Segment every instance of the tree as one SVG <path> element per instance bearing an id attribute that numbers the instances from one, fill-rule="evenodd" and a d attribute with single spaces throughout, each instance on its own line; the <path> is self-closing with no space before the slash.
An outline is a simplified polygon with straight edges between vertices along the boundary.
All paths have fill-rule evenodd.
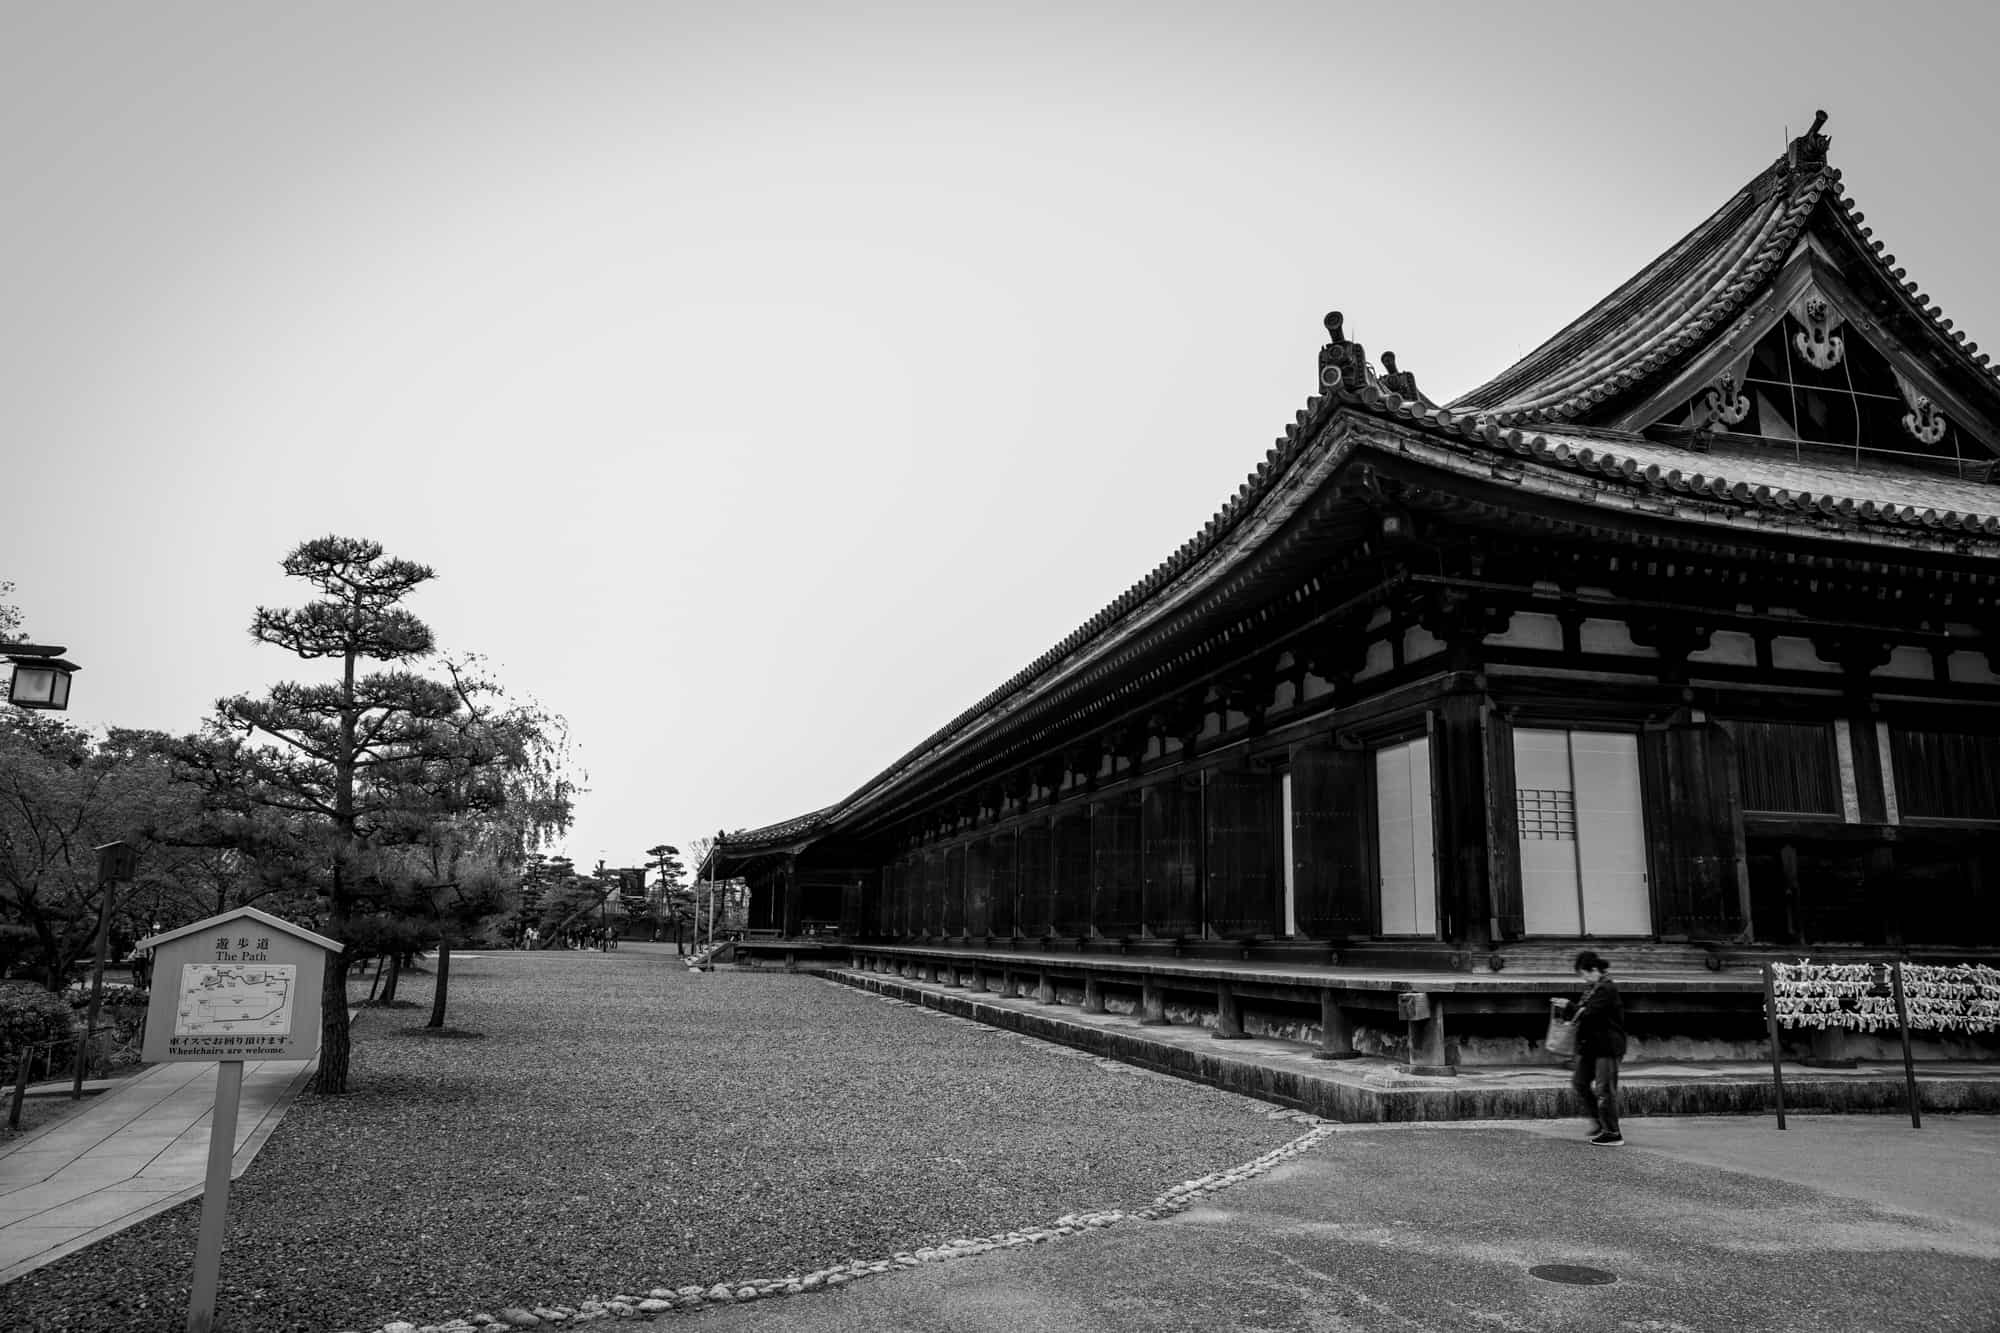
<path id="1" fill-rule="evenodd" d="M 22 629 L 23 619 L 18 607 L 5 599 L 11 596 L 16 586 L 11 580 L 0 580 L 0 643 L 21 641 L 24 637 Z M 11 672 L 0 678 L 0 700 L 7 700 L 11 690 Z"/>
<path id="2" fill-rule="evenodd" d="M 681 881 L 686 872 L 680 858 L 679 848 L 663 843 L 648 849 L 647 855 L 652 858 L 646 865 L 658 875 L 651 902 L 655 919 L 673 932 L 677 954 L 685 954 L 684 933 L 686 925 L 692 916 L 692 903 L 683 903 L 684 892 Z"/>
<path id="3" fill-rule="evenodd" d="M 250 635 L 306 660 L 325 659 L 339 664 L 339 679 L 329 683 L 279 683 L 258 699 L 244 694 L 218 701 L 212 732 L 235 744 L 216 747 L 230 783 L 262 810 L 295 817 L 301 842 L 318 853 L 318 884 L 326 905 L 324 932 L 345 944 L 360 894 L 379 882 L 368 859 L 405 818 L 406 773 L 453 743 L 445 726 L 461 702 L 453 688 L 405 669 L 361 673 L 362 662 L 407 663 L 434 652 L 432 630 L 399 604 L 435 574 L 428 566 L 386 556 L 379 542 L 331 535 L 303 542 L 282 561 L 286 575 L 304 580 L 322 595 L 295 609 L 257 608 Z M 350 1052 L 346 985 L 351 948 L 326 969 L 317 1092 L 336 1095 L 346 1090 Z"/>
<path id="4" fill-rule="evenodd" d="M 611 911 L 610 900 L 615 897 L 618 882 L 614 876 L 606 874 L 601 860 L 594 874 L 588 876 L 573 874 L 544 900 L 543 915 L 548 925 L 544 933 L 546 938 L 558 940 L 573 932 L 586 932 L 601 924 Z"/>
<path id="5" fill-rule="evenodd" d="M 446 664 L 459 709 L 434 733 L 421 761 L 387 771 L 404 785 L 402 808 L 408 842 L 400 857 L 402 900 L 421 913 L 438 951 L 430 1028 L 444 1027 L 452 947 L 507 908 L 511 885 L 517 885 L 526 859 L 569 826 L 576 783 L 569 763 L 566 721 L 537 704 L 512 702 L 473 657 Z"/>
<path id="6" fill-rule="evenodd" d="M 175 780 L 161 753 L 162 736 L 114 729 L 102 743 L 66 722 L 9 708 L 0 708 L 0 916 L 10 925 L 9 950 L 32 958 L 45 986 L 60 991 L 75 966 L 93 949 L 101 897 L 110 892 L 113 918 L 132 911 L 134 902 L 159 891 L 165 875 L 157 849 L 159 835 L 194 818 L 198 793 Z M 96 847 L 115 840 L 134 843 L 141 851 L 142 874 L 130 883 L 98 884 Z"/>

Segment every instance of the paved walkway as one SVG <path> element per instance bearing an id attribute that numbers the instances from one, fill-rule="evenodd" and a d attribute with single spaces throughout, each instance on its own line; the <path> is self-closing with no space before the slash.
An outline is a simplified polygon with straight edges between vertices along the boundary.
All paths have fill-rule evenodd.
<path id="1" fill-rule="evenodd" d="M 81 1111 L 0 1148 L 0 1285 L 202 1192 L 218 1069 L 215 1061 L 160 1064 L 95 1096 Z M 313 1069 L 313 1061 L 245 1061 L 232 1176 L 241 1176 Z"/>
<path id="2" fill-rule="evenodd" d="M 1342 1126 L 1310 1151 L 1156 1222 L 1125 1221 L 1039 1244 L 916 1266 L 842 1287 L 839 1294 L 710 1306 L 700 1316 L 702 1333 L 1210 1333 L 1218 1328 L 1281 1331 L 1623 1333 L 1988 1333 L 2000 1325 L 2000 1117 L 1928 1117 L 1921 1131 L 1891 1116 L 1801 1116 L 1787 1133 L 1752 1117 L 1648 1118 L 1631 1124 L 1632 1147 L 1607 1153 L 1582 1143 L 1575 1121 Z M 1574 1286 L 1536 1271 L 1546 1264 L 1596 1269 L 1595 1283 Z"/>

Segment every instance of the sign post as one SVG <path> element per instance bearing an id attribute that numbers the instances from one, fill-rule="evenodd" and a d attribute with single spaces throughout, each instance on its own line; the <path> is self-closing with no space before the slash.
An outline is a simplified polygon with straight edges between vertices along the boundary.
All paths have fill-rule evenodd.
<path id="1" fill-rule="evenodd" d="M 244 1064 L 247 1059 L 306 1060 L 318 1052 L 323 971 L 342 949 L 338 942 L 247 906 L 138 942 L 155 953 L 143 1056 L 149 1062 L 207 1060 L 219 1063 L 202 1208 L 186 1333 L 212 1333 Z"/>
<path id="2" fill-rule="evenodd" d="M 212 1333 L 228 1197 L 243 1070 L 243 1060 L 223 1060 L 219 1065 L 204 1186 L 203 1203 L 187 1323 L 187 1333 Z"/>

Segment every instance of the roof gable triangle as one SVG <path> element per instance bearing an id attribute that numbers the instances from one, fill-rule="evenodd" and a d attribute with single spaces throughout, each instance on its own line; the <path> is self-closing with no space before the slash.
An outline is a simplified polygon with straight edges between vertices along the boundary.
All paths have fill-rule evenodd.
<path id="1" fill-rule="evenodd" d="M 1631 430 L 1647 425 L 1717 382 L 1722 369 L 1801 302 L 1800 293 L 1810 285 L 1840 326 L 1859 332 L 1964 430 L 1992 446 L 2000 440 L 2000 383 L 1983 356 L 1887 255 L 1841 187 L 1839 172 L 1827 164 L 1822 112 L 1812 128 L 1708 218 L 1601 302 L 1515 365 L 1449 405 L 1503 427 L 1564 424 Z M 1814 355 L 1826 356 L 1831 344 L 1815 343 Z M 1793 317 L 1808 326 L 1812 318 L 1802 309 Z"/>

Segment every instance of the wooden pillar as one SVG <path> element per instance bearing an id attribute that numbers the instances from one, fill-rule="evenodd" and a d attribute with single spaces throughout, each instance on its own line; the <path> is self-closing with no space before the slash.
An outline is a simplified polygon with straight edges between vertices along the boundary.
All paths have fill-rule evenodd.
<path id="1" fill-rule="evenodd" d="M 968 990 L 983 993 L 988 991 L 984 969 L 976 963 L 970 970 L 970 980 L 968 984 Z"/>
<path id="2" fill-rule="evenodd" d="M 1484 949 L 1493 943 L 1491 927 L 1495 906 L 1489 887 L 1491 827 L 1482 695 L 1468 676 L 1457 691 L 1445 697 L 1438 710 L 1432 738 L 1436 848 L 1441 934 L 1449 941 Z"/>
<path id="3" fill-rule="evenodd" d="M 1143 1026 L 1163 1026 L 1171 1024 L 1164 1009 L 1164 992 L 1157 980 L 1149 976 L 1142 980 L 1141 1012 L 1137 1021 Z"/>
<path id="4" fill-rule="evenodd" d="M 923 980 L 932 984 L 938 983 L 940 979 L 940 967 L 935 961 L 928 961 L 923 964 Z"/>
<path id="5" fill-rule="evenodd" d="M 1011 970 L 1003 968 L 1000 972 L 1000 980 L 997 994 L 999 998 L 1006 999 L 1016 998 L 1017 988 L 1014 974 Z"/>
<path id="6" fill-rule="evenodd" d="M 1055 988 L 1050 976 L 1046 972 L 1037 974 L 1037 983 L 1033 998 L 1037 1003 L 1051 1005 L 1058 1004 Z"/>
<path id="7" fill-rule="evenodd" d="M 782 933 L 787 939 L 796 936 L 801 928 L 798 877 L 796 867 L 796 857 L 787 857 L 781 870 L 782 898 Z"/>
<path id="8" fill-rule="evenodd" d="M 1083 1012 L 1097 1014 L 1106 1012 L 1100 980 L 1095 974 L 1086 974 L 1084 985 Z"/>
<path id="9" fill-rule="evenodd" d="M 1883 767 L 1876 717 L 1867 701 L 1863 700 L 1850 705 L 1849 728 L 1850 746 L 1860 822 L 1866 824 L 1884 824 L 1888 822 Z"/>
<path id="10" fill-rule="evenodd" d="M 1230 1040 L 1243 1038 L 1245 1034 L 1242 1027 L 1240 1003 L 1231 985 L 1227 983 L 1218 983 L 1216 988 L 1217 1008 L 1216 1026 L 1211 1035 L 1214 1039 Z"/>
<path id="11" fill-rule="evenodd" d="M 1399 1011 L 1406 1023 L 1409 1050 L 1408 1073 L 1427 1075 L 1454 1075 L 1457 1069 L 1448 1063 L 1445 1041 L 1445 1006 L 1442 998 L 1422 993 L 1406 992 L 1397 995 Z"/>
<path id="12" fill-rule="evenodd" d="M 788 950 L 785 955 L 785 962 L 784 967 L 786 972 L 794 974 L 797 970 L 797 956 L 795 951 Z"/>
<path id="13" fill-rule="evenodd" d="M 1335 991 L 1331 988 L 1321 988 L 1321 1039 L 1313 1058 L 1331 1060 L 1356 1058 L 1360 1054 L 1352 1044 L 1352 1022 L 1337 1003 Z"/>
<path id="14" fill-rule="evenodd" d="M 942 970 L 941 982 L 944 986 L 950 988 L 959 988 L 963 986 L 963 980 L 962 969 L 955 963 L 944 966 Z"/>

